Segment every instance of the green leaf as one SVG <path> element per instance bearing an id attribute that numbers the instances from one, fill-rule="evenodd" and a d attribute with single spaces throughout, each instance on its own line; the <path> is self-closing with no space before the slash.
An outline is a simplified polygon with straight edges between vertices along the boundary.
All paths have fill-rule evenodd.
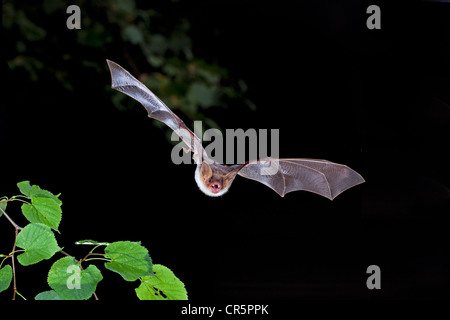
<path id="1" fill-rule="evenodd" d="M 191 84 L 187 93 L 187 100 L 191 103 L 200 106 L 204 108 L 211 107 L 215 102 L 215 88 L 208 86 L 203 83 L 195 82 Z"/>
<path id="2" fill-rule="evenodd" d="M 64 300 L 57 292 L 53 290 L 48 290 L 50 291 L 46 291 L 39 293 L 37 296 L 36 294 L 35 300 Z"/>
<path id="3" fill-rule="evenodd" d="M 141 30 L 135 26 L 133 25 L 127 25 L 123 30 L 122 35 L 123 39 L 128 41 L 133 44 L 138 44 L 142 42 L 143 42 L 143 35 Z"/>
<path id="4" fill-rule="evenodd" d="M 42 189 L 41 189 L 37 186 L 33 185 L 32 188 L 32 197 L 30 198 L 36 197 L 53 199 L 60 207 L 62 205 L 62 201 L 59 199 L 59 195 L 61 194 L 55 195 L 49 191 Z"/>
<path id="5" fill-rule="evenodd" d="M 31 198 L 31 204 L 24 204 L 21 206 L 22 212 L 28 221 L 32 223 L 41 223 L 46 225 L 57 231 L 58 231 L 58 227 L 62 217 L 62 211 L 60 205 L 53 198 L 41 197 L 36 197 L 32 195 Z"/>
<path id="6" fill-rule="evenodd" d="M 164 57 L 154 54 L 150 53 L 146 55 L 147 60 L 150 64 L 151 65 L 156 68 L 161 66 L 164 62 Z"/>
<path id="7" fill-rule="evenodd" d="M 208 83 L 217 84 L 220 82 L 220 74 L 217 73 L 212 71 L 212 70 L 205 69 L 200 66 L 197 66 L 196 71 L 197 74 L 205 79 Z"/>
<path id="8" fill-rule="evenodd" d="M 111 243 L 105 242 L 100 242 L 93 240 L 78 240 L 80 241 L 76 241 L 75 244 L 80 245 L 94 245 L 99 246 L 104 245 L 108 245 Z"/>
<path id="9" fill-rule="evenodd" d="M 25 195 L 30 198 L 31 196 L 32 188 L 30 184 L 30 181 L 23 181 L 18 183 L 17 184 L 17 185 L 20 191 L 23 195 Z"/>
<path id="10" fill-rule="evenodd" d="M 17 185 L 21 193 L 31 199 L 31 204 L 23 204 L 21 208 L 24 215 L 31 223 L 42 223 L 52 228 L 57 231 L 61 218 L 61 209 L 62 201 L 57 197 L 60 195 L 56 195 L 46 190 L 42 189 L 36 185 L 30 185 L 30 181 L 21 181 Z"/>
<path id="11" fill-rule="evenodd" d="M 51 258 L 55 253 L 61 250 L 58 246 L 54 235 L 50 228 L 44 225 L 31 223 L 18 233 L 16 245 L 26 251 L 20 255 L 17 258 L 20 263 L 25 266 L 33 264 L 43 260 Z"/>
<path id="12" fill-rule="evenodd" d="M 50 269 L 47 280 L 50 287 L 60 296 L 65 300 L 87 300 L 92 296 L 96 289 L 97 285 L 103 278 L 98 268 L 94 265 L 89 265 L 87 269 L 81 270 L 80 265 L 76 262 L 74 257 L 64 257 L 55 262 Z"/>
<path id="13" fill-rule="evenodd" d="M 1 292 L 7 289 L 10 285 L 12 278 L 12 269 L 10 265 L 5 265 L 4 267 L 0 269 L 0 292 Z"/>
<path id="14" fill-rule="evenodd" d="M 188 300 L 187 292 L 184 285 L 174 274 L 170 269 L 162 265 L 154 264 L 153 270 L 156 277 L 150 277 L 146 276 L 141 279 L 142 283 L 139 287 L 135 289 L 137 295 L 140 300 Z"/>
<path id="15" fill-rule="evenodd" d="M 151 48 L 152 52 L 156 54 L 161 56 L 164 55 L 164 54 L 167 49 L 168 45 L 166 37 L 160 34 L 152 34 L 154 35 L 150 35 L 149 43 L 148 44 Z"/>
<path id="16" fill-rule="evenodd" d="M 105 248 L 105 257 L 110 258 L 110 262 L 105 263 L 105 267 L 110 270 L 119 273 L 126 281 L 134 281 L 141 277 L 149 275 L 149 276 L 153 276 L 152 267 L 152 261 L 146 248 L 137 243 L 129 241 L 118 241 L 111 244 Z"/>
<path id="17" fill-rule="evenodd" d="M 46 198 L 50 198 L 52 199 L 60 206 L 62 205 L 62 201 L 58 198 L 59 196 L 60 195 L 55 195 L 49 191 L 40 188 L 39 186 L 35 185 L 30 186 L 30 181 L 22 181 L 17 184 L 18 188 L 19 188 L 20 192 L 29 198 L 36 197 Z"/>

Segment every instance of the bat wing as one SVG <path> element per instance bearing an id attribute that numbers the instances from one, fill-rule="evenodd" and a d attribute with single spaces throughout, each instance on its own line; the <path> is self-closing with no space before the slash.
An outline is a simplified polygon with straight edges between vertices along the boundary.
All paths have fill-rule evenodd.
<path id="1" fill-rule="evenodd" d="M 180 118 L 176 115 L 154 94 L 142 83 L 133 76 L 126 70 L 119 65 L 112 61 L 107 60 L 107 63 L 110 70 L 112 81 L 112 88 L 129 96 L 141 103 L 147 111 L 150 118 L 154 118 L 164 123 L 172 129 L 177 134 L 193 153 L 193 158 L 196 163 L 202 163 L 198 156 L 206 157 L 206 154 L 202 146 L 201 141 L 184 123 Z"/>
<path id="2" fill-rule="evenodd" d="M 358 173 L 345 165 L 339 164 L 324 160 L 306 159 L 279 159 L 268 158 L 260 160 L 251 161 L 238 172 L 240 176 L 260 182 L 271 188 L 283 197 L 287 193 L 298 190 L 303 190 L 319 194 L 332 200 L 344 191 L 365 181 Z"/>

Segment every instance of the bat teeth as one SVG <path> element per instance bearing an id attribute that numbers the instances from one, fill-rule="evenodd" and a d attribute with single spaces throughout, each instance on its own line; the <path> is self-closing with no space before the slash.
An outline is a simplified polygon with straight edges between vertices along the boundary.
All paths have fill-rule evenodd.
<path id="1" fill-rule="evenodd" d="M 209 185 L 209 189 L 214 193 L 218 193 L 222 188 L 221 184 L 218 182 L 214 182 Z"/>

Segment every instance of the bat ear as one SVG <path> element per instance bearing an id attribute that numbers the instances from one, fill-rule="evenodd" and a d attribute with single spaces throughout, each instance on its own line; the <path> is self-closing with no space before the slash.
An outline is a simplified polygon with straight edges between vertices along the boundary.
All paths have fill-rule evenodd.
<path id="1" fill-rule="evenodd" d="M 207 180 L 208 179 L 212 177 L 212 170 L 208 163 L 204 162 L 203 161 L 201 168 L 201 172 L 203 179 Z"/>

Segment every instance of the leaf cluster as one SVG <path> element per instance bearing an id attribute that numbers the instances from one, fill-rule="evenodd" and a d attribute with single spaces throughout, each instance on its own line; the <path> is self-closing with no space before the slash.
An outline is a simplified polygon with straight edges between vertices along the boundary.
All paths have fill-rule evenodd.
<path id="1" fill-rule="evenodd" d="M 160 265 L 154 265 L 147 249 L 138 242 L 120 241 L 110 243 L 90 240 L 81 240 L 75 244 L 94 247 L 83 258 L 79 260 L 62 250 L 58 245 L 54 232 L 57 232 L 62 216 L 60 194 L 56 195 L 35 185 L 31 185 L 29 181 L 24 181 L 17 184 L 21 194 L 9 198 L 5 197 L 0 197 L 0 216 L 6 217 L 16 229 L 16 236 L 13 249 L 9 254 L 0 254 L 0 292 L 7 290 L 13 281 L 14 285 L 13 299 L 16 294 L 25 299 L 18 291 L 15 284 L 15 259 L 23 266 L 29 266 L 51 258 L 59 252 L 65 256 L 55 261 L 48 272 L 47 280 L 50 290 L 39 293 L 35 296 L 35 300 L 86 300 L 93 296 L 98 299 L 96 294 L 97 286 L 103 278 L 101 271 L 88 261 L 102 260 L 106 269 L 118 274 L 126 281 L 134 282 L 140 279 L 140 285 L 136 289 L 136 296 L 142 300 L 170 300 L 187 299 L 187 293 L 183 283 L 167 267 Z M 29 222 L 24 228 L 18 226 L 6 212 L 7 206 L 12 201 L 22 202 L 21 211 L 23 215 Z M 6 263 L 11 260 L 11 264 Z"/>
<path id="2" fill-rule="evenodd" d="M 219 107 L 225 108 L 238 102 L 251 108 L 255 107 L 245 96 L 247 87 L 242 80 L 232 79 L 225 68 L 213 62 L 209 62 L 195 54 L 190 31 L 190 16 L 182 14 L 181 4 L 174 2 L 164 5 L 153 2 L 142 2 L 113 0 L 91 1 L 81 0 L 77 2 L 81 12 L 81 30 L 69 30 L 65 27 L 67 2 L 62 0 L 45 0 L 41 2 L 19 3 L 9 0 L 3 2 L 3 27 L 6 31 L 4 42 L 8 64 L 11 69 L 21 74 L 21 85 L 29 87 L 28 79 L 33 82 L 32 86 L 44 84 L 46 88 L 57 88 L 67 96 L 71 92 L 86 91 L 86 75 L 96 83 L 103 84 L 108 72 L 105 63 L 107 57 L 125 66 L 172 108 L 177 109 L 192 120 L 203 120 L 207 126 L 217 127 L 216 123 L 207 116 L 206 109 Z M 128 110 L 138 108 L 136 104 L 122 94 L 112 91 L 107 84 L 99 88 L 112 97 L 113 104 L 120 110 Z M 76 76 L 83 78 L 81 82 L 76 80 Z"/>

